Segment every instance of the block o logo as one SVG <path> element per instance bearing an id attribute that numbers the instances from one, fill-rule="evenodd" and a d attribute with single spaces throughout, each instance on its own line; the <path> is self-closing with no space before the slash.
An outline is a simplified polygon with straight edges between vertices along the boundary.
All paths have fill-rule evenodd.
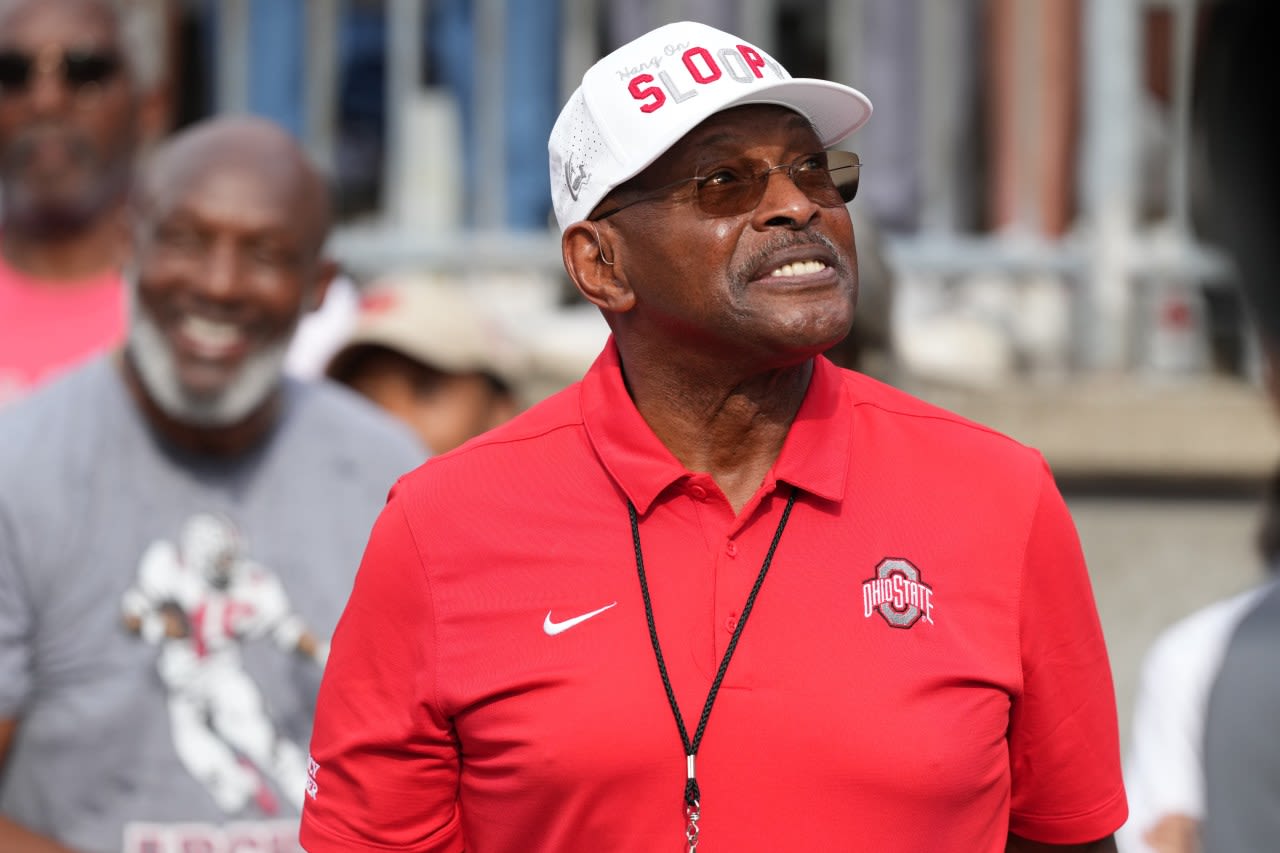
<path id="1" fill-rule="evenodd" d="M 885 558 L 876 566 L 876 576 L 863 582 L 862 589 L 864 616 L 868 618 L 874 613 L 879 613 L 891 627 L 909 629 L 920 620 L 933 625 L 933 589 L 921 581 L 921 573 L 910 561 L 900 558 Z"/>

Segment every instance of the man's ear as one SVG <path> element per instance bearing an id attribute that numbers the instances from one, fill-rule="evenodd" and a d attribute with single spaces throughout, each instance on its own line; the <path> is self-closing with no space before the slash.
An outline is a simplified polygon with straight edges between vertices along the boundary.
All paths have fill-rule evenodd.
<path id="1" fill-rule="evenodd" d="M 584 298 L 602 310 L 613 313 L 621 313 L 631 310 L 635 303 L 635 297 L 626 278 L 621 250 L 623 241 L 617 238 L 617 233 L 607 223 L 602 229 L 597 223 L 585 220 L 570 225 L 562 236 L 562 251 L 565 269 Z"/>
<path id="2" fill-rule="evenodd" d="M 328 257 L 321 257 L 318 262 L 310 286 L 310 290 L 305 307 L 305 311 L 310 312 L 317 310 L 322 304 L 332 282 L 340 271 L 340 266 L 336 261 Z"/>

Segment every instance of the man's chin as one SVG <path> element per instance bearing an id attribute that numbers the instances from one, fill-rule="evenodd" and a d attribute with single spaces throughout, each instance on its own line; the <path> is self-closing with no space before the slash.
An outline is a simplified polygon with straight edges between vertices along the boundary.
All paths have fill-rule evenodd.
<path id="1" fill-rule="evenodd" d="M 152 395 L 158 405 L 171 417 L 183 423 L 202 428 L 219 428 L 233 426 L 248 419 L 269 400 L 278 385 L 274 384 L 268 387 L 256 389 L 256 393 L 246 394 L 241 386 L 235 385 L 213 394 L 185 389 L 176 389 L 176 393 L 161 395 Z"/>
<path id="2" fill-rule="evenodd" d="M 179 392 L 183 398 L 189 400 L 194 404 L 213 405 L 220 399 L 233 391 L 239 371 L 234 369 L 180 368 L 176 372 L 176 380 Z"/>
<path id="3" fill-rule="evenodd" d="M 176 420 L 191 427 L 206 429 L 219 429 L 232 427 L 247 420 L 257 407 L 246 411 L 231 409 L 215 404 L 210 405 L 191 403 L 186 403 L 178 406 L 167 413 Z"/>
<path id="4" fill-rule="evenodd" d="M 151 357 L 135 358 L 147 394 L 164 413 L 174 420 L 199 428 L 217 428 L 233 426 L 246 420 L 271 399 L 283 380 L 283 353 L 270 351 L 258 355 L 234 371 L 201 372 L 195 375 L 172 368 L 172 362 L 161 353 L 151 353 Z"/>

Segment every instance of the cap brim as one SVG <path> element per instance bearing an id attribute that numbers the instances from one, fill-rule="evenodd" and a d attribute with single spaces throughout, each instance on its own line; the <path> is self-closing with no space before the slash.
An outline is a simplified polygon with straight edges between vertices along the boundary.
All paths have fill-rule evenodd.
<path id="1" fill-rule="evenodd" d="M 737 107 L 754 104 L 776 105 L 791 109 L 803 115 L 813 126 L 823 148 L 833 147 L 846 139 L 866 123 L 872 113 L 872 104 L 866 96 L 856 89 L 834 82 L 811 78 L 792 78 L 769 85 L 752 87 L 743 97 L 728 101 L 713 113 L 685 129 L 685 134 L 718 113 Z M 667 146 L 637 167 L 634 171 L 620 179 L 615 186 L 637 175 L 662 156 L 672 146 Z"/>
<path id="2" fill-rule="evenodd" d="M 766 86 L 753 88 L 743 98 L 727 103 L 721 110 L 748 104 L 774 104 L 790 108 L 804 115 L 813 125 L 824 149 L 840 143 L 866 123 L 872 112 L 872 105 L 868 98 L 856 89 L 829 81 L 807 78 L 793 79 Z"/>

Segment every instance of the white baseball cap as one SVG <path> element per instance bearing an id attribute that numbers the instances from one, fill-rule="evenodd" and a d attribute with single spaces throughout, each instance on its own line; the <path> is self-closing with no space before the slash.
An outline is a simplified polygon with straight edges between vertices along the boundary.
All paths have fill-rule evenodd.
<path id="1" fill-rule="evenodd" d="M 748 104 L 776 104 L 795 110 L 811 122 L 824 148 L 835 145 L 866 123 L 873 109 L 868 97 L 850 87 L 820 79 L 794 78 L 766 52 L 733 35 L 699 23 L 685 21 L 664 25 L 615 50 L 589 68 L 557 119 L 549 139 L 550 180 L 555 214 L 561 230 L 587 216 L 611 190 L 638 174 L 705 119 L 728 108 Z"/>

